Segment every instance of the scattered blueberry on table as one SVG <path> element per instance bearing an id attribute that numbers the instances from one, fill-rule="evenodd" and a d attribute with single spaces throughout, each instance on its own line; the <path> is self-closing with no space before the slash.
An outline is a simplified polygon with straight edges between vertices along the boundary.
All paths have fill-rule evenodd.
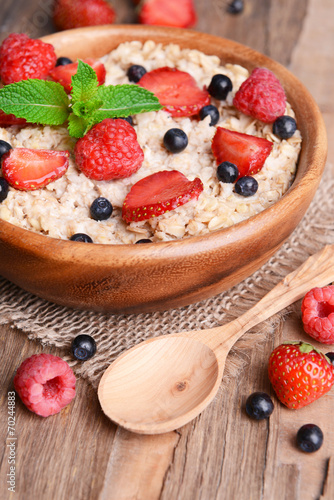
<path id="1" fill-rule="evenodd" d="M 269 395 L 263 392 L 255 392 L 249 396 L 246 401 L 246 411 L 249 416 L 254 419 L 258 420 L 262 420 L 268 418 L 272 413 L 274 409 L 274 405 L 272 400 Z"/>
<path id="2" fill-rule="evenodd" d="M 85 361 L 93 357 L 97 349 L 95 339 L 89 335 L 85 334 L 81 334 L 74 338 L 71 347 L 72 353 L 75 358 L 82 361 Z"/>
<path id="3" fill-rule="evenodd" d="M 298 431 L 297 436 L 297 445 L 299 449 L 305 452 L 310 453 L 314 452 L 320 449 L 323 443 L 323 433 L 321 429 L 317 425 L 313 424 L 306 424 L 301 427 Z"/>

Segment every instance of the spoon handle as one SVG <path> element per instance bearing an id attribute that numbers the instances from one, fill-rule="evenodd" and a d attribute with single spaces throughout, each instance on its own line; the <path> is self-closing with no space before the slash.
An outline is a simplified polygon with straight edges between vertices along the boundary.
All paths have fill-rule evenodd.
<path id="1" fill-rule="evenodd" d="M 307 259 L 303 264 L 294 271 L 289 274 L 268 293 L 255 305 L 241 316 L 229 323 L 212 329 L 207 331 L 208 335 L 204 342 L 211 345 L 217 352 L 221 351 L 224 356 L 237 340 L 247 331 L 290 305 L 304 296 L 306 292 L 315 287 L 323 287 L 334 280 L 334 245 L 327 245 L 321 250 Z M 222 334 L 224 338 L 222 343 Z"/>

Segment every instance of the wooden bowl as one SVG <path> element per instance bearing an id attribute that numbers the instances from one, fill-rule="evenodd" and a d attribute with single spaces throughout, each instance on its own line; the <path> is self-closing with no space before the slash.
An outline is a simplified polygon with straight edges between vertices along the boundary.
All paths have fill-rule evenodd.
<path id="1" fill-rule="evenodd" d="M 54 45 L 58 56 L 67 56 L 71 58 L 99 57 L 107 53 L 124 41 L 153 39 L 164 44 L 172 42 L 184 47 L 198 49 L 207 54 L 216 54 L 224 62 L 237 63 L 251 70 L 256 66 L 265 66 L 276 74 L 284 86 L 288 99 L 294 110 L 303 141 L 296 177 L 290 189 L 279 201 L 259 214 L 231 227 L 208 234 L 170 242 L 155 243 L 147 245 L 117 245 L 87 244 L 55 239 L 22 229 L 4 221 L 0 221 L 0 274 L 24 289 L 52 302 L 76 308 L 123 313 L 162 310 L 183 306 L 210 297 L 231 287 L 250 275 L 269 259 L 288 237 L 302 218 L 316 191 L 325 165 L 327 147 L 325 127 L 318 107 L 305 87 L 284 67 L 258 52 L 232 41 L 194 31 L 182 29 L 131 25 L 114 25 L 78 29 L 57 33 L 42 39 Z"/>

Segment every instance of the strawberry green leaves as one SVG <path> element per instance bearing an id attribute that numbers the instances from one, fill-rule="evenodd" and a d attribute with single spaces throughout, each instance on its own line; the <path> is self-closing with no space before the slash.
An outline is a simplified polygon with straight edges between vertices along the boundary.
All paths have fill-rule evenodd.
<path id="1" fill-rule="evenodd" d="M 0 109 L 6 113 L 15 115 L 18 118 L 25 118 L 28 122 L 46 125 L 60 125 L 64 123 L 68 117 L 70 112 L 69 107 L 69 98 L 61 85 L 57 83 L 41 80 L 37 80 L 30 79 L 4 86 L 0 91 Z"/>
<path id="2" fill-rule="evenodd" d="M 111 86 L 99 85 L 96 73 L 89 64 L 79 61 L 76 74 L 71 77 L 72 90 L 70 98 L 59 83 L 41 80 L 27 80 L 5 86 L 0 91 L 0 109 L 9 114 L 13 114 L 19 118 L 25 118 L 28 122 L 46 125 L 63 125 L 68 119 L 68 130 L 70 135 L 76 138 L 83 137 L 91 127 L 106 118 L 126 117 L 133 114 L 151 111 L 156 111 L 162 108 L 157 97 L 151 92 L 139 86 L 130 84 Z"/>

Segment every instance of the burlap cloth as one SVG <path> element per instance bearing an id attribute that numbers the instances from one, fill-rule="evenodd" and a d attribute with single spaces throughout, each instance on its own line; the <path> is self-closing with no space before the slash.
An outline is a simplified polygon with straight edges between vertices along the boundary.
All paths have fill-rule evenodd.
<path id="1" fill-rule="evenodd" d="M 314 199 L 303 219 L 289 239 L 263 267 L 237 286 L 213 298 L 185 307 L 168 311 L 134 315 L 117 315 L 73 310 L 47 302 L 23 290 L 0 277 L 0 324 L 9 324 L 27 333 L 29 338 L 47 344 L 65 348 L 63 357 L 67 360 L 77 374 L 87 379 L 96 387 L 106 367 L 123 351 L 150 337 L 181 331 L 210 328 L 228 322 L 247 310 L 289 272 L 293 270 L 309 256 L 328 244 L 334 244 L 334 180 L 331 175 L 331 169 L 327 165 L 324 175 Z M 231 351 L 224 376 L 235 375 L 243 365 L 248 352 L 272 333 L 283 312 L 245 335 Z M 72 359 L 69 349 L 72 339 L 80 333 L 90 334 L 95 338 L 98 348 L 96 355 L 90 360 L 85 362 L 77 362 Z"/>

